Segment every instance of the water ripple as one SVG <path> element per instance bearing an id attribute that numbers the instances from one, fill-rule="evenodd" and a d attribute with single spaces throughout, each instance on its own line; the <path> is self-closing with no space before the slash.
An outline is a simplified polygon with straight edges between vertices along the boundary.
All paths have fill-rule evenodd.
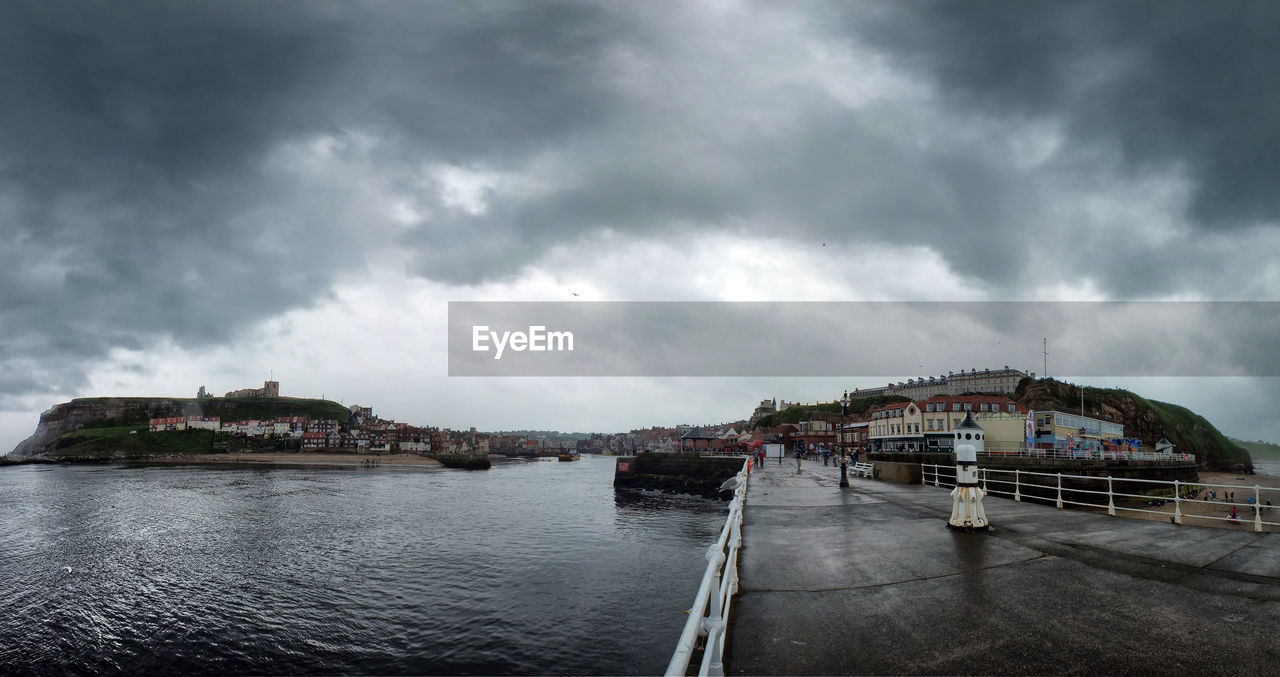
<path id="1" fill-rule="evenodd" d="M 488 472 L 168 467 L 17 467 L 0 470 L 0 672 L 22 674 L 108 673 L 365 674 L 638 674 L 663 670 L 704 566 L 702 554 L 723 523 L 724 503 L 695 498 L 611 489 L 612 460 L 588 457 L 577 463 L 500 464 Z"/>

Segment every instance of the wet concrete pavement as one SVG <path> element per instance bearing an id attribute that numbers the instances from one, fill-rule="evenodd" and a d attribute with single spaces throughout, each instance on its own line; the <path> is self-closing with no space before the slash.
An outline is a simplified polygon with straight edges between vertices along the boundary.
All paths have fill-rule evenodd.
<path id="1" fill-rule="evenodd" d="M 850 478 L 851 488 L 838 488 L 839 468 L 808 462 L 799 473 L 793 463 L 753 471 L 745 512 L 740 591 L 735 600 L 725 664 L 728 674 L 1280 674 L 1280 542 L 1275 535 L 1126 519 L 1004 499 L 987 499 L 984 504 L 994 529 L 986 533 L 956 533 L 944 527 L 952 505 L 948 489 Z"/>

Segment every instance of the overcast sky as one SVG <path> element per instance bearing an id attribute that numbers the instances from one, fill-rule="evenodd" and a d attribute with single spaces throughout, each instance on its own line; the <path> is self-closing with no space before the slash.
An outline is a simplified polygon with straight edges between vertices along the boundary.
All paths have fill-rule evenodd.
<path id="1" fill-rule="evenodd" d="M 885 378 L 449 378 L 445 352 L 448 301 L 1280 300 L 1280 92 L 1280 4 L 1189 2 L 355 2 L 4 2 L 0 8 L 0 450 L 31 433 L 41 411 L 61 400 L 90 395 L 193 395 L 200 384 L 217 393 L 277 377 L 283 394 L 357 401 L 400 421 L 454 427 L 600 430 L 743 419 L 762 397 L 812 401 Z M 1079 353 L 1069 331 L 1048 332 L 1050 374 L 1123 387 L 1193 407 L 1231 435 L 1280 441 L 1274 377 L 1108 379 L 1105 373 L 1061 374 L 1054 370 L 1055 345 Z M 922 356 L 919 376 L 1006 364 L 1043 373 L 1040 342 L 1020 341 L 999 364 L 939 364 Z"/>

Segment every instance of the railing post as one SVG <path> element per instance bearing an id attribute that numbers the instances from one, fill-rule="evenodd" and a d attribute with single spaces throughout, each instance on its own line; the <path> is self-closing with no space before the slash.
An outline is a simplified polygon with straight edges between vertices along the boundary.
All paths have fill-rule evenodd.
<path id="1" fill-rule="evenodd" d="M 1015 469 L 1015 489 L 1014 500 L 1017 502 L 1021 502 L 1020 485 L 1020 470 Z"/>
<path id="2" fill-rule="evenodd" d="M 934 465 L 934 481 L 935 479 L 934 486 L 936 487 L 940 487 L 940 465 Z"/>
<path id="3" fill-rule="evenodd" d="M 722 600 L 719 594 L 720 584 L 723 577 L 723 567 L 726 559 L 723 551 L 718 550 L 713 553 L 708 552 L 708 560 L 716 559 L 715 572 L 712 579 L 713 587 L 712 585 L 713 594 L 709 600 L 707 617 L 712 619 L 717 618 L 721 615 L 722 607 Z"/>
<path id="4" fill-rule="evenodd" d="M 927 464 L 921 463 L 922 471 L 922 477 L 921 482 L 922 486 L 927 485 L 926 474 L 925 469 L 927 468 Z"/>
<path id="5" fill-rule="evenodd" d="M 1057 494 L 1056 507 L 1061 510 L 1064 506 L 1062 496 L 1062 475 L 1059 471 L 1057 474 Z"/>
<path id="6" fill-rule="evenodd" d="M 1255 513 L 1254 524 L 1254 532 L 1263 532 L 1263 527 L 1261 518 L 1260 501 L 1260 486 L 1255 484 L 1254 509 Z"/>
<path id="7" fill-rule="evenodd" d="M 1175 506 L 1174 523 L 1180 525 L 1183 523 L 1183 519 L 1180 507 L 1180 482 L 1175 479 L 1174 484 L 1175 495 L 1174 496 Z"/>
<path id="8" fill-rule="evenodd" d="M 724 677 L 724 671 L 722 661 L 722 652 L 721 647 L 724 640 L 724 633 L 722 629 L 718 629 L 710 635 L 714 640 L 707 643 L 706 650 L 711 657 L 711 661 L 707 669 L 706 674 L 712 677 Z"/>
<path id="9" fill-rule="evenodd" d="M 1112 484 L 1112 477 L 1108 475 L 1107 479 L 1108 493 L 1108 515 L 1112 516 L 1116 516 Z"/>

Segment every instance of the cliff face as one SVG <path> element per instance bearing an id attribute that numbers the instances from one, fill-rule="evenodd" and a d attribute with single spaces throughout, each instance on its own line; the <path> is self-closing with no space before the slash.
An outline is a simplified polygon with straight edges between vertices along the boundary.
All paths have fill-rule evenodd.
<path id="1" fill-rule="evenodd" d="M 216 416 L 225 421 L 252 419 L 270 419 L 280 416 L 302 416 L 337 420 L 345 424 L 350 412 L 341 405 L 332 401 L 292 398 L 212 398 L 206 399 L 114 397 L 110 398 L 82 398 L 59 404 L 44 412 L 34 434 L 19 444 L 9 455 L 18 458 L 65 454 L 60 445 L 91 439 L 103 450 L 117 446 L 130 447 L 129 429 L 138 429 L 145 432 L 150 418 L 186 416 Z M 75 441 L 67 438 L 79 431 Z"/>
<path id="2" fill-rule="evenodd" d="M 1151 446 L 1163 436 L 1175 445 L 1176 451 L 1195 454 L 1198 465 L 1207 470 L 1235 470 L 1241 467 L 1251 469 L 1253 464 L 1246 450 L 1233 443 L 1201 416 L 1181 406 L 1146 399 L 1126 390 L 1084 387 L 1084 414 L 1123 423 L 1126 437 L 1138 437 Z M 1080 412 L 1080 386 L 1048 379 L 1033 380 L 1026 378 L 1019 385 L 1014 398 L 1021 405 L 1038 410 L 1053 409 L 1066 412 Z"/>
<path id="3" fill-rule="evenodd" d="M 156 398 L 86 398 L 58 404 L 43 413 L 35 433 L 15 447 L 10 454 L 16 457 L 28 457 L 44 455 L 52 450 L 55 442 L 64 434 L 78 430 L 87 424 L 108 424 L 113 422 L 123 425 L 133 423 L 145 425 L 148 419 L 184 415 L 181 400 Z"/>

